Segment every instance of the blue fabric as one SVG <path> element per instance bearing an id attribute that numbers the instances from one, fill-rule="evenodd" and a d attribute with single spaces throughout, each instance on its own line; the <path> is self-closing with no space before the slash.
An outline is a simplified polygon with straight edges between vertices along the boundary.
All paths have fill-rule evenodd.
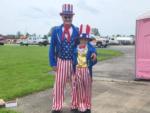
<path id="1" fill-rule="evenodd" d="M 80 38 L 90 38 L 88 34 L 84 33 L 83 32 L 80 36 Z"/>
<path id="2" fill-rule="evenodd" d="M 74 44 L 75 43 L 72 39 L 69 43 L 66 38 L 62 41 L 61 46 L 61 50 L 59 52 L 59 56 L 58 54 L 59 58 L 66 60 L 72 60 L 73 58 L 73 56 Z"/>
<path id="3" fill-rule="evenodd" d="M 62 38 L 62 30 L 63 24 L 60 26 L 53 27 L 52 32 L 51 41 L 49 51 L 49 62 L 50 66 L 57 66 L 57 60 L 58 54 L 59 54 L 61 50 Z M 79 32 L 78 28 L 73 25 L 72 24 L 73 31 L 71 36 L 71 40 L 74 42 L 73 47 L 74 45 L 73 49 L 74 48 L 76 47 L 76 43 L 75 42 L 77 38 L 78 36 L 79 38 Z M 73 55 L 73 52 L 72 53 Z"/>
<path id="4" fill-rule="evenodd" d="M 97 54 L 96 51 L 96 49 L 89 43 L 87 44 L 88 48 L 88 51 L 86 56 L 88 68 L 89 68 L 90 75 L 92 76 L 92 68 L 97 62 L 97 60 L 93 61 L 91 57 L 91 56 L 93 53 Z M 75 73 L 76 70 L 76 65 L 78 64 L 77 59 L 78 53 L 77 48 L 77 46 L 74 50 L 73 63 L 73 67 Z"/>

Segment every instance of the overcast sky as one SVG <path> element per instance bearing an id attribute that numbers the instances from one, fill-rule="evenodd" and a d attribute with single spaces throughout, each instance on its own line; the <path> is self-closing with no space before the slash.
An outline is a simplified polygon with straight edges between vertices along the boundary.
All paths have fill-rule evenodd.
<path id="1" fill-rule="evenodd" d="M 62 21 L 61 18 L 59 14 L 61 11 L 62 4 L 66 3 L 70 3 L 73 4 L 74 8 L 75 15 L 72 23 L 78 26 L 82 23 L 83 24 L 89 24 L 93 27 L 95 27 L 99 28 L 100 34 L 105 35 L 119 34 L 126 35 L 134 34 L 135 32 L 135 21 L 137 17 L 141 14 L 150 10 L 150 0 L 0 0 L 0 34 L 16 34 L 17 31 L 21 31 L 23 33 L 30 32 L 28 33 L 47 34 L 49 30 L 52 26 L 59 25 L 63 22 Z"/>

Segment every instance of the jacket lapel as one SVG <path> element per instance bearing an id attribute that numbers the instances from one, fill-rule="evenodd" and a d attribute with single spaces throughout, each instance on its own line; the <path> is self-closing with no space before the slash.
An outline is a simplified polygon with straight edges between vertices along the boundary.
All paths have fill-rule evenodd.
<path id="1" fill-rule="evenodd" d="M 71 24 L 72 30 L 71 40 L 74 40 L 75 37 L 76 39 L 75 35 L 75 31 L 76 31 L 74 26 L 72 25 Z"/>
<path id="2" fill-rule="evenodd" d="M 58 36 L 57 36 L 60 43 L 61 43 L 62 38 L 61 40 L 62 36 L 62 32 L 63 24 L 59 27 L 58 31 L 59 29 L 58 34 Z M 74 26 L 72 25 L 71 24 L 72 29 L 72 33 L 70 38 L 72 39 L 70 40 L 74 40 L 75 37 L 76 39 L 75 34 L 76 30 Z"/>
<path id="3" fill-rule="evenodd" d="M 59 27 L 58 31 L 59 29 L 58 34 L 58 36 L 57 37 L 59 42 L 61 43 L 62 38 L 61 40 L 62 36 L 62 32 L 63 24 Z"/>

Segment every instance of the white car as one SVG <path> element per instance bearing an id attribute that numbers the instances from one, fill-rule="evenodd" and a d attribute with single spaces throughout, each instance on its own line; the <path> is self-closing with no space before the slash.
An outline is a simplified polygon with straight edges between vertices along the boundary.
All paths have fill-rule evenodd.
<path id="1" fill-rule="evenodd" d="M 108 46 L 109 40 L 106 38 L 105 38 L 98 36 L 92 35 L 90 36 L 96 39 L 96 46 L 102 48 L 106 48 Z"/>

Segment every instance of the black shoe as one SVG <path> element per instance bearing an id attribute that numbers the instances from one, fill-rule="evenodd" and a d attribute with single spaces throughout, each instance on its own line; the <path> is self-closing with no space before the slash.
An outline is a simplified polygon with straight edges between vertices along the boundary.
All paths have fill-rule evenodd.
<path id="1" fill-rule="evenodd" d="M 91 109 L 87 109 L 86 112 L 87 113 L 91 113 Z"/>
<path id="2" fill-rule="evenodd" d="M 78 110 L 79 109 L 71 109 L 71 113 L 79 113 Z"/>
<path id="3" fill-rule="evenodd" d="M 82 112 L 82 111 L 77 112 L 80 113 L 87 113 L 87 111 Z"/>
<path id="4" fill-rule="evenodd" d="M 53 109 L 52 113 L 61 113 L 61 111 L 59 109 L 58 111 L 54 110 Z"/>

